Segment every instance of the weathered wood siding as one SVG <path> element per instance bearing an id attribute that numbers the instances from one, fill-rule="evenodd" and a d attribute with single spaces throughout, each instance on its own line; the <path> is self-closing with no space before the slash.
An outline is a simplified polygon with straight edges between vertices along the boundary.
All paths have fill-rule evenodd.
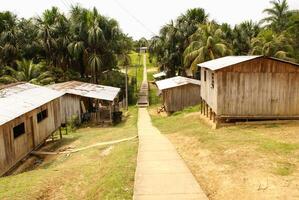
<path id="1" fill-rule="evenodd" d="M 217 75 L 216 73 L 208 69 L 201 68 L 201 95 L 202 99 L 206 101 L 206 102 L 213 110 L 213 111 L 217 113 L 217 100 L 218 86 L 217 88 L 218 83 L 217 78 L 216 79 Z M 214 73 L 214 88 L 211 88 L 212 82 L 212 74 Z M 204 79 L 204 75 L 206 72 L 206 79 Z M 220 90 L 219 92 L 221 92 Z"/>
<path id="2" fill-rule="evenodd" d="M 292 64 L 279 61 L 267 58 L 258 58 L 253 60 L 233 65 L 215 72 L 215 87 L 217 87 L 216 93 L 213 93 L 212 89 L 204 86 L 204 81 L 202 81 L 202 90 L 203 98 L 212 108 L 215 113 L 219 116 L 225 117 L 264 118 L 271 118 L 280 117 L 284 118 L 299 117 L 299 67 Z M 215 107 L 215 101 L 217 102 Z"/>
<path id="3" fill-rule="evenodd" d="M 6 172 L 35 148 L 44 142 L 53 132 L 59 128 L 61 123 L 60 112 L 60 100 L 56 99 L 40 107 L 17 118 L 0 126 L 0 176 Z M 25 126 L 25 133 L 18 137 L 14 139 L 13 132 L 13 128 L 24 122 Z M 37 121 L 37 113 L 45 109 L 48 109 L 48 117 L 39 123 Z"/>
<path id="4" fill-rule="evenodd" d="M 69 94 L 65 94 L 65 95 L 61 97 L 61 119 L 62 123 L 65 123 L 73 117 L 71 116 L 78 116 L 81 123 L 81 115 L 80 96 L 73 95 Z"/>
<path id="5" fill-rule="evenodd" d="M 163 101 L 164 104 L 167 112 L 173 112 L 181 110 L 189 106 L 193 106 L 199 104 L 201 99 L 200 94 L 200 90 L 201 90 L 199 85 L 190 84 L 182 86 L 168 89 L 162 91 Z"/>

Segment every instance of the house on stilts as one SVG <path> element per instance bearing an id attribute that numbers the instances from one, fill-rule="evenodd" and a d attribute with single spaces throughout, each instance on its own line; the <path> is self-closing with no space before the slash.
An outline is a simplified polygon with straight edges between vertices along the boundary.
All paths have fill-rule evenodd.
<path id="1" fill-rule="evenodd" d="M 0 164 L 0 176 L 4 175 L 20 161 L 26 157 L 32 151 L 44 143 L 48 137 L 58 129 L 61 125 L 60 102 L 60 97 L 64 94 L 62 93 L 48 88 L 27 83 L 17 83 L 15 84 L 5 85 L 0 88 Z"/>
<path id="2" fill-rule="evenodd" d="M 201 86 L 202 108 L 201 112 L 215 122 L 233 119 L 252 120 L 275 119 L 299 119 L 299 65 L 295 63 L 290 62 L 274 58 L 262 56 L 228 56 L 199 64 L 198 65 L 201 69 Z"/>

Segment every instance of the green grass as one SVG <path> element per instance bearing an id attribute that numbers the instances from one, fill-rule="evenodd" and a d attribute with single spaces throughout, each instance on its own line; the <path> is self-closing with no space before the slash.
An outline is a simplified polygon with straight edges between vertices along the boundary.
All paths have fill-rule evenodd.
<path id="1" fill-rule="evenodd" d="M 296 167 L 297 166 L 291 163 L 285 162 L 279 162 L 278 161 L 277 166 L 274 170 L 274 173 L 281 176 L 286 176 L 290 175 L 295 171 Z"/>
<path id="2" fill-rule="evenodd" d="M 0 179 L 0 199 L 72 199 L 132 199 L 134 178 L 138 143 L 137 139 L 114 145 L 109 154 L 105 156 L 101 153 L 109 147 L 97 147 L 68 155 L 61 155 L 46 158 L 44 162 L 34 170 L 22 173 L 17 175 L 6 177 Z M 130 108 L 128 117 L 124 122 L 114 127 L 102 128 L 83 128 L 64 136 L 63 140 L 57 142 L 56 146 L 71 146 L 75 148 L 79 148 L 99 142 L 115 140 L 130 137 L 137 134 L 137 108 Z"/>
<path id="3" fill-rule="evenodd" d="M 131 65 L 128 70 L 128 72 L 129 76 L 134 77 L 136 77 L 136 65 L 137 67 L 137 75 L 138 89 L 140 85 L 141 85 L 143 77 L 143 53 L 139 58 L 139 54 L 135 52 L 133 52 L 130 54 L 129 55 L 131 59 Z M 153 76 L 152 75 L 157 72 L 157 67 L 156 60 L 154 57 L 151 64 L 149 61 L 149 55 L 148 53 L 146 54 L 147 60 L 146 58 L 148 72 L 147 77 L 148 77 L 148 81 L 152 81 L 153 80 Z M 140 58 L 140 62 L 139 60 Z"/>
<path id="4" fill-rule="evenodd" d="M 155 106 L 159 105 L 157 106 L 161 105 L 161 97 L 158 96 L 158 87 L 157 89 L 156 85 L 152 84 L 148 85 L 150 86 L 149 96 L 150 106 Z"/>
<path id="5" fill-rule="evenodd" d="M 199 106 L 194 106 L 173 114 L 167 117 L 158 115 L 152 115 L 153 124 L 160 129 L 163 134 L 175 134 L 191 138 L 198 142 L 198 148 L 208 149 L 216 155 L 223 156 L 223 152 L 228 151 L 231 149 L 244 149 L 244 156 L 239 160 L 226 160 L 226 162 L 238 163 L 242 161 L 247 162 L 246 152 L 253 156 L 262 157 L 266 157 L 270 160 L 279 157 L 283 162 L 287 162 L 289 160 L 294 160 L 299 164 L 298 150 L 299 152 L 299 143 L 298 138 L 294 136 L 294 131 L 296 128 L 286 125 L 277 125 L 273 126 L 265 125 L 237 125 L 213 130 L 200 119 L 198 114 L 192 114 L 192 112 L 199 111 Z M 277 174 L 292 174 L 293 168 L 289 166 L 283 166 L 273 171 Z M 288 133 L 293 134 L 294 140 L 286 139 L 284 135 Z M 268 171 L 272 171 L 272 165 L 268 165 Z M 156 109 L 157 106 L 154 106 L 150 109 Z M 296 164 L 295 167 L 299 167 Z"/>
<path id="6" fill-rule="evenodd" d="M 291 153 L 296 150 L 299 149 L 299 144 L 295 143 L 287 143 L 279 141 L 277 141 L 270 139 L 264 139 L 261 143 L 260 145 L 262 149 L 263 150 L 276 153 L 279 154 L 286 154 Z"/>

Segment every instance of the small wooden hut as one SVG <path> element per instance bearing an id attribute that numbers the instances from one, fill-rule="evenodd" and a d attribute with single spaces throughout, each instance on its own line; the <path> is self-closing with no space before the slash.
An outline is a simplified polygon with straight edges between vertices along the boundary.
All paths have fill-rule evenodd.
<path id="1" fill-rule="evenodd" d="M 201 68 L 201 92 L 203 113 L 213 120 L 222 119 L 224 120 L 229 119 L 295 119 L 299 118 L 299 68 L 298 64 L 293 63 L 273 58 L 261 56 L 229 56 L 198 64 Z"/>
<path id="2" fill-rule="evenodd" d="M 50 85 L 49 87 L 55 90 L 60 91 L 66 93 L 61 99 L 61 118 L 63 123 L 65 123 L 71 119 L 72 117 L 77 116 L 80 122 L 83 120 L 91 120 L 95 122 L 100 123 L 106 122 L 111 123 L 113 122 L 113 113 L 117 112 L 119 111 L 118 102 L 118 95 L 120 91 L 120 88 L 113 87 L 94 84 L 76 81 L 71 81 L 67 82 Z"/>
<path id="3" fill-rule="evenodd" d="M 27 83 L 20 83 L 18 84 L 9 85 L 4 88 L 0 88 L 0 176 L 4 174 L 25 157 L 33 150 L 37 148 L 44 143 L 47 138 L 60 127 L 61 123 L 60 112 L 60 97 L 64 94 L 47 88 Z"/>
<path id="4" fill-rule="evenodd" d="M 162 80 L 166 78 L 166 73 L 167 72 L 164 71 L 154 74 L 153 75 L 155 81 L 157 81 Z"/>
<path id="5" fill-rule="evenodd" d="M 201 99 L 200 95 L 201 85 L 200 81 L 198 80 L 188 78 L 179 76 L 171 78 L 170 78 L 155 82 L 158 88 L 161 92 L 162 93 L 163 105 L 164 106 L 166 111 L 169 113 L 175 112 L 183 109 L 189 106 L 193 106 L 200 103 Z"/>

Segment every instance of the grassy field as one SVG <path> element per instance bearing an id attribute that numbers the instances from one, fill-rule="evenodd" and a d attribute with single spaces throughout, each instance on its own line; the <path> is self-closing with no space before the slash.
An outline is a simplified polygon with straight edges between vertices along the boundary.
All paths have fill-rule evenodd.
<path id="1" fill-rule="evenodd" d="M 129 55 L 131 59 L 131 65 L 128 71 L 129 76 L 136 77 L 136 65 L 137 67 L 137 75 L 138 89 L 141 84 L 143 77 L 143 53 L 140 57 L 140 63 L 138 53 L 134 52 Z M 157 66 L 155 58 L 150 64 L 149 59 L 149 55 L 147 52 L 146 56 L 147 58 L 146 60 L 147 64 L 147 68 L 148 74 L 147 72 L 148 80 L 148 81 L 152 81 L 153 79 L 152 75 L 157 72 Z"/>
<path id="2" fill-rule="evenodd" d="M 0 179 L 0 200 L 23 199 L 104 199 L 132 199 L 133 191 L 133 187 L 138 141 L 135 139 L 130 141 L 125 142 L 108 147 L 97 147 L 68 155 L 46 156 L 43 160 L 34 170 L 28 171 L 17 175 L 6 177 Z M 63 140 L 56 142 L 54 146 L 56 150 L 68 148 L 78 148 L 100 142 L 116 140 L 137 135 L 136 121 L 137 122 L 137 108 L 130 108 L 128 116 L 124 122 L 114 127 L 102 128 L 83 128 L 64 136 Z"/>
<path id="3" fill-rule="evenodd" d="M 175 113 L 169 117 L 158 115 L 156 111 L 158 105 L 151 107 L 150 112 L 155 126 L 161 130 L 175 145 L 182 156 L 210 199 L 295 199 L 299 199 L 299 136 L 298 132 L 299 128 L 299 123 L 254 125 L 237 125 L 213 130 L 202 121 L 198 112 L 200 107 L 192 107 L 180 112 Z"/>

